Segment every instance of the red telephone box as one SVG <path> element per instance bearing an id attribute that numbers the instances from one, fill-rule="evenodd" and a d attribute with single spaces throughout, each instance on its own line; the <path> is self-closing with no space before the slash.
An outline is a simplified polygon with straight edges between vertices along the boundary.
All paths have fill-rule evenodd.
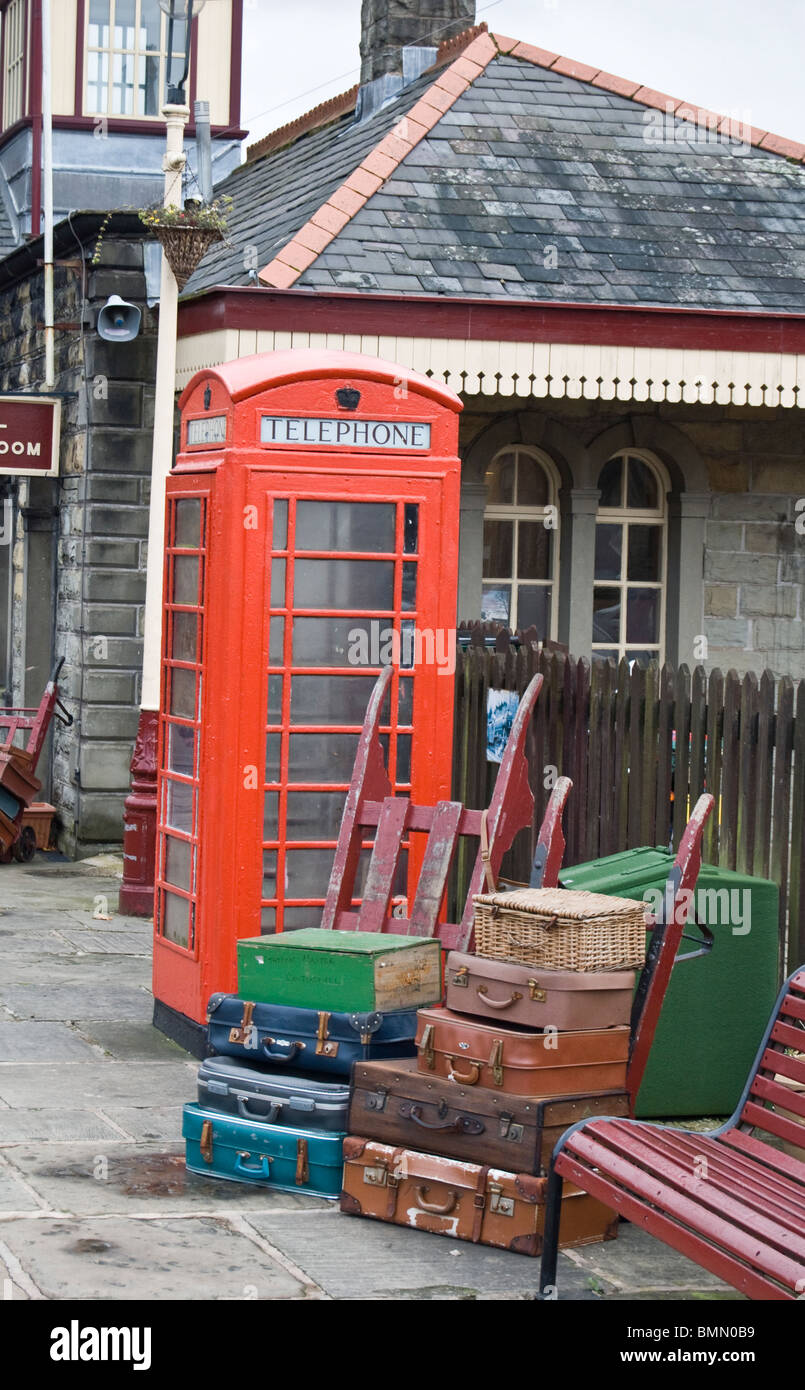
<path id="1" fill-rule="evenodd" d="M 382 728 L 392 786 L 426 805 L 450 795 L 460 477 L 457 451 L 458 398 L 443 386 L 384 361 L 347 353 L 299 351 L 255 356 L 197 373 L 181 396 L 181 450 L 167 483 L 166 546 L 154 959 L 155 1023 L 187 1045 L 197 1044 L 210 992 L 235 990 L 237 938 L 318 924 L 364 712 L 378 674 L 387 663 L 395 667 Z"/>

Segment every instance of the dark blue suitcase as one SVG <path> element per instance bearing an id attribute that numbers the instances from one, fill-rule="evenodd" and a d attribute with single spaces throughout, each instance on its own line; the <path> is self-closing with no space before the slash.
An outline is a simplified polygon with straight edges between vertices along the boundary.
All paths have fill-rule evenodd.
<path id="1" fill-rule="evenodd" d="M 416 1011 L 350 1014 L 246 1001 L 233 994 L 213 994 L 208 1005 L 208 1040 L 211 1053 L 240 1057 L 248 1061 L 337 1076 L 348 1076 L 354 1061 L 393 1059 L 415 1055 Z"/>
<path id="2" fill-rule="evenodd" d="M 186 1142 L 186 1164 L 189 1170 L 200 1175 L 259 1185 L 321 1197 L 336 1198 L 341 1192 L 343 1163 L 342 1146 L 345 1135 L 341 1132 L 327 1133 L 259 1123 L 215 1112 L 192 1103 L 184 1106 L 182 1134 Z"/>
<path id="3" fill-rule="evenodd" d="M 308 1074 L 263 1068 L 239 1058 L 212 1056 L 202 1062 L 198 1074 L 198 1102 L 203 1108 L 262 1123 L 279 1124 L 311 1130 L 346 1132 L 350 1090 L 347 1079 L 325 1081 Z"/>

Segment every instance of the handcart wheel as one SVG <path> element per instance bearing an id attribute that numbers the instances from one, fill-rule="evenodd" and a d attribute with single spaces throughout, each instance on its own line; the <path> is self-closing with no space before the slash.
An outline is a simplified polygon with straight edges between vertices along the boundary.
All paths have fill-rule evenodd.
<path id="1" fill-rule="evenodd" d="M 23 826 L 19 838 L 13 848 L 15 858 L 20 862 L 27 863 L 33 859 L 37 846 L 36 835 L 32 826 Z"/>

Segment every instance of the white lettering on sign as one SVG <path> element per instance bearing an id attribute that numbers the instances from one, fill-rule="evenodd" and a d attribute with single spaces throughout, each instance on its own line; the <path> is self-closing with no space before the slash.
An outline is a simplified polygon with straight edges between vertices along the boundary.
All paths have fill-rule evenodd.
<path id="1" fill-rule="evenodd" d="M 217 444 L 225 442 L 227 430 L 227 422 L 225 414 L 189 420 L 187 427 L 187 446 Z"/>
<path id="2" fill-rule="evenodd" d="M 431 425 L 423 422 L 368 420 L 348 418 L 278 417 L 262 416 L 260 438 L 263 443 L 294 445 L 318 445 L 353 448 L 424 450 L 430 447 Z"/>

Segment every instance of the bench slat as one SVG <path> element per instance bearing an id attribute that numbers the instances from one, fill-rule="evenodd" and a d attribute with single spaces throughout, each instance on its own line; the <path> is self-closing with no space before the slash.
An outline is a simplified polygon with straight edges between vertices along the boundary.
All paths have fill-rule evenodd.
<path id="1" fill-rule="evenodd" d="M 741 1130 L 733 1129 L 723 1134 L 721 1142 L 759 1159 L 762 1163 L 803 1184 L 803 1163 L 793 1157 L 775 1149 Z"/>
<path id="2" fill-rule="evenodd" d="M 557 1158 L 555 1166 L 562 1175 L 639 1227 L 730 1284 L 751 1299 L 777 1301 L 790 1299 L 793 1295 L 786 1288 L 759 1273 L 728 1252 L 712 1244 L 710 1237 L 702 1237 L 661 1212 L 650 1207 L 599 1172 L 593 1172 L 565 1149 Z"/>
<path id="3" fill-rule="evenodd" d="M 590 1134 L 590 1130 L 598 1130 L 600 1126 L 592 1125 L 570 1136 L 566 1146 L 576 1156 L 633 1194 L 710 1241 L 718 1243 L 724 1251 L 737 1257 L 749 1267 L 776 1279 L 781 1283 L 793 1289 L 805 1275 L 805 1261 L 794 1261 L 789 1256 L 736 1225 L 732 1220 L 712 1211 L 691 1194 L 680 1191 L 639 1167 L 630 1156 L 616 1153 Z M 556 1161 L 556 1166 L 563 1176 L 571 1176 L 561 1165 L 561 1154 Z M 591 1189 L 584 1180 L 581 1184 L 589 1193 Z"/>
<path id="4" fill-rule="evenodd" d="M 431 830 L 436 807 L 420 806 L 410 802 L 405 824 L 406 831 L 418 831 L 427 832 Z M 360 805 L 356 822 L 361 826 L 372 827 L 378 824 L 384 803 L 380 801 L 367 800 Z M 482 811 L 461 808 L 462 813 L 459 822 L 459 835 L 467 835 L 480 836 Z"/>
<path id="5" fill-rule="evenodd" d="M 377 824 L 377 833 L 362 898 L 362 903 L 359 915 L 359 930 L 381 932 L 389 914 L 388 908 L 401 847 L 404 826 L 409 804 L 408 798 L 387 797 L 383 803 L 383 808 Z"/>
<path id="6" fill-rule="evenodd" d="M 750 1124 L 778 1137 L 783 1140 L 796 1146 L 805 1147 L 805 1127 L 783 1116 L 775 1114 L 750 1100 L 745 1104 L 741 1117 L 741 1122 Z"/>
<path id="7" fill-rule="evenodd" d="M 773 1081 L 766 1077 L 758 1075 L 754 1080 L 751 1087 L 751 1093 L 805 1118 L 805 1092 L 794 1090 L 778 1082 Z M 802 1147 L 805 1148 L 805 1125 L 802 1134 Z"/>
<path id="8" fill-rule="evenodd" d="M 805 1031 L 786 1024 L 779 1018 L 772 1028 L 771 1039 L 787 1048 L 791 1048 L 799 1052 L 805 1052 Z M 805 1070 L 805 1057 L 800 1064 Z"/>
<path id="9" fill-rule="evenodd" d="M 758 1072 L 778 1073 L 798 1082 L 805 1084 L 805 1067 L 802 1060 L 772 1049 L 767 1049 L 764 1053 L 758 1068 Z"/>
<path id="10" fill-rule="evenodd" d="M 614 1122 L 595 1122 L 582 1133 L 572 1136 L 570 1142 L 576 1150 L 575 1140 L 590 1136 L 612 1148 L 610 1162 L 625 1159 L 650 1179 L 657 1177 L 668 1186 L 668 1192 L 683 1200 L 692 1200 L 701 1213 L 711 1213 L 714 1219 L 723 1219 L 731 1224 L 737 1236 L 744 1232 L 750 1241 L 759 1236 L 782 1254 L 795 1253 L 802 1261 L 805 1274 L 805 1239 L 788 1223 L 782 1224 L 772 1219 L 756 1204 L 748 1204 L 717 1184 L 686 1169 L 680 1159 L 663 1144 L 663 1131 L 635 1125 L 620 1125 Z M 706 1158 L 708 1150 L 713 1144 L 702 1144 L 702 1157 Z M 646 1130 L 651 1130 L 651 1143 L 647 1142 Z M 702 1228 L 706 1230 L 706 1219 L 702 1214 Z"/>
<path id="11" fill-rule="evenodd" d="M 707 1139 L 706 1143 L 702 1142 L 703 1136 L 669 1131 L 663 1132 L 663 1142 L 684 1162 L 692 1163 L 698 1158 L 706 1158 L 706 1180 L 740 1199 L 763 1214 L 769 1214 L 798 1234 L 805 1230 L 805 1190 L 773 1173 L 761 1174 L 756 1161 L 743 1158 L 733 1150 L 723 1151 L 718 1139 Z M 642 1138 L 650 1143 L 643 1130 Z"/>
<path id="12" fill-rule="evenodd" d="M 792 1018 L 805 1021 L 805 999 L 801 999 L 797 998 L 793 995 L 787 995 L 779 1012 L 782 1019 Z"/>

